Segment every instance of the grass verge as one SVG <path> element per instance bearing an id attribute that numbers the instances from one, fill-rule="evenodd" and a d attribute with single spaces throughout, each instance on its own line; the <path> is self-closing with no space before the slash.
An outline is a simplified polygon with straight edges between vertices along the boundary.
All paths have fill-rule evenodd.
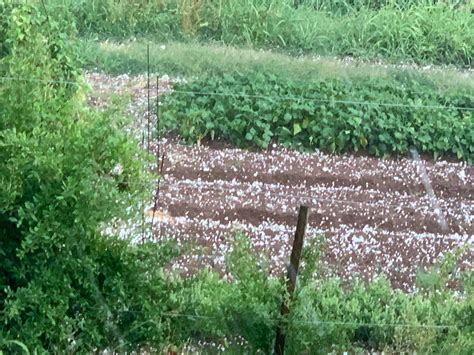
<path id="1" fill-rule="evenodd" d="M 422 68 L 417 66 L 403 65 L 376 64 L 354 60 L 340 60 L 333 57 L 324 57 L 308 55 L 295 57 L 279 52 L 240 48 L 216 44 L 186 43 L 175 42 L 159 43 L 142 39 L 137 41 L 115 42 L 104 42 L 82 39 L 80 43 L 80 52 L 83 58 L 83 64 L 86 69 L 102 71 L 111 74 L 137 74 L 146 72 L 148 63 L 147 58 L 147 45 L 150 45 L 150 68 L 154 73 L 188 77 L 194 76 L 234 74 L 253 76 L 258 73 L 272 75 L 278 78 L 309 82 L 338 78 L 348 80 L 354 80 L 370 77 L 384 78 L 388 79 L 403 76 L 416 77 L 419 82 L 425 82 L 435 86 L 441 90 L 454 89 L 474 90 L 474 73 L 470 71 L 461 71 L 452 67 L 441 67 L 431 66 Z"/>

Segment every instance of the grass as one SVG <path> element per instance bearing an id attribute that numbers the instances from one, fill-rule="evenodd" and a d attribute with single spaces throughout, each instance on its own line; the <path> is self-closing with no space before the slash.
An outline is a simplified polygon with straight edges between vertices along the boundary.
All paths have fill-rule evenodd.
<path id="1" fill-rule="evenodd" d="M 50 13 L 62 15 L 75 21 L 81 34 L 86 37 L 117 38 L 125 39 L 134 36 L 148 36 L 157 41 L 185 41 L 218 42 L 228 45 L 273 49 L 281 48 L 293 54 L 314 53 L 322 55 L 351 56 L 368 59 L 381 58 L 394 62 L 407 61 L 418 63 L 451 64 L 464 67 L 471 67 L 474 56 L 474 19 L 467 5 L 457 7 L 446 5 L 443 0 L 432 6 L 430 1 L 390 1 L 388 6 L 380 6 L 384 1 L 327 1 L 305 0 L 247 0 L 235 1 L 213 0 L 162 0 L 150 2 L 133 2 L 121 0 L 50 0 L 46 3 Z"/>
<path id="2" fill-rule="evenodd" d="M 451 67 L 432 67 L 428 70 L 423 71 L 418 68 L 381 64 L 377 65 L 370 63 L 358 61 L 344 61 L 338 60 L 333 57 L 318 57 L 307 55 L 296 57 L 278 52 L 240 48 L 216 44 L 186 43 L 172 42 L 164 43 L 148 42 L 144 40 L 119 43 L 113 42 L 101 42 L 82 39 L 80 43 L 85 68 L 90 70 L 95 69 L 111 74 L 118 74 L 122 73 L 137 74 L 147 72 L 147 45 L 150 45 L 150 70 L 159 74 L 190 77 L 194 76 L 217 75 L 230 74 L 234 73 L 253 76 L 258 73 L 268 74 L 283 79 L 308 82 L 336 78 L 350 80 L 355 80 L 369 77 L 392 78 L 403 76 L 417 77 L 419 81 L 424 81 L 436 86 L 441 90 L 460 89 L 474 91 L 474 73 L 460 71 Z"/>

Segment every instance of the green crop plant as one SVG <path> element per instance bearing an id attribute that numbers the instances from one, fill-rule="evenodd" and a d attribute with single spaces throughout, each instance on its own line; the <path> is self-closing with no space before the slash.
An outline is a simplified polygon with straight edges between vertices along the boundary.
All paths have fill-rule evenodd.
<path id="1" fill-rule="evenodd" d="M 355 81 L 327 80 L 316 83 L 303 83 L 262 75 L 253 76 L 225 75 L 221 77 L 207 77 L 184 84 L 177 84 L 175 93 L 166 97 L 162 115 L 165 129 L 177 132 L 184 139 L 193 142 L 203 139 L 222 139 L 241 147 L 267 148 L 271 142 L 277 142 L 287 147 L 305 150 L 318 149 L 331 152 L 364 151 L 377 156 L 398 155 L 406 154 L 413 147 L 424 153 L 432 154 L 435 158 L 441 156 L 452 156 L 472 162 L 474 155 L 474 98 L 470 92 L 451 93 L 443 95 L 410 77 L 401 77 L 397 80 L 386 81 L 375 78 Z"/>

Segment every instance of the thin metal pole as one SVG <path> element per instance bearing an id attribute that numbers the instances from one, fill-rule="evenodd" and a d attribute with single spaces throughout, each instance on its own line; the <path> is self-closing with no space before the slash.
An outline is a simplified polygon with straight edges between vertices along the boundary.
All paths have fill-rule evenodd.
<path id="1" fill-rule="evenodd" d="M 157 74 L 156 81 L 156 130 L 157 150 L 157 155 L 159 158 L 160 154 L 160 113 L 159 102 L 160 98 L 159 93 L 159 77 Z"/>
<path id="2" fill-rule="evenodd" d="M 150 114 L 151 109 L 150 98 L 150 51 L 150 47 L 148 43 L 147 45 L 147 148 L 149 151 L 150 145 L 150 119 L 151 121 Z"/>

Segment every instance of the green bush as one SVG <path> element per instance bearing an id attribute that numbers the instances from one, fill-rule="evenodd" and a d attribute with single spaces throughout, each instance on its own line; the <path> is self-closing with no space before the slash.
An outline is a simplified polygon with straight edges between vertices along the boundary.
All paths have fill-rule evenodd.
<path id="1" fill-rule="evenodd" d="M 113 108 L 101 113 L 90 111 L 81 99 L 83 92 L 79 71 L 75 65 L 77 54 L 63 31 L 67 24 L 48 20 L 39 8 L 27 5 L 11 7 L 10 17 L 2 18 L 1 28 L 5 28 L 9 52 L 0 62 L 1 75 L 29 80 L 14 80 L 0 85 L 0 273 L 0 349 L 19 350 L 17 340 L 33 351 L 58 353 L 71 352 L 85 352 L 108 348 L 123 351 L 153 344 L 159 346 L 165 343 L 168 326 L 160 314 L 170 306 L 169 295 L 175 283 L 163 274 L 163 268 L 174 253 L 172 248 L 150 244 L 130 246 L 128 241 L 102 235 L 104 228 L 115 219 L 127 220 L 136 216 L 140 203 L 145 195 L 148 177 L 143 173 L 146 159 L 137 142 L 124 133 L 124 121 Z"/>
<path id="2" fill-rule="evenodd" d="M 286 350 L 290 353 L 330 353 L 372 351 L 395 353 L 405 352 L 470 354 L 474 348 L 474 342 L 471 336 L 474 311 L 472 304 L 473 290 L 472 271 L 455 277 L 456 261 L 461 253 L 449 255 L 425 275 L 440 279 L 440 288 L 434 289 L 421 283 L 418 292 L 410 294 L 393 289 L 383 275 L 368 283 L 357 281 L 343 283 L 341 279 L 323 277 L 321 258 L 321 238 L 315 243 L 308 243 L 303 254 L 303 262 L 294 299 L 290 306 L 289 319 L 282 319 L 279 312 L 284 293 L 284 284 L 281 279 L 268 278 L 267 262 L 251 248 L 248 238 L 241 234 L 237 234 L 226 260 L 227 271 L 231 281 L 225 281 L 213 272 L 205 271 L 185 282 L 186 286 L 176 293 L 177 306 L 173 315 L 174 344 L 183 344 L 184 340 L 199 347 L 202 342 L 220 344 L 229 350 L 236 349 L 235 342 L 240 338 L 244 339 L 244 345 L 237 346 L 236 352 L 271 352 L 278 324 L 286 325 L 287 341 Z M 458 283 L 458 293 L 445 287 L 447 280 Z"/>
<path id="3" fill-rule="evenodd" d="M 442 94 L 425 84 L 421 84 L 415 77 L 405 76 L 392 80 L 374 78 L 349 82 L 340 80 L 327 80 L 317 83 L 305 83 L 277 79 L 271 76 L 261 75 L 250 77 L 239 75 L 221 77 L 204 77 L 198 80 L 175 86 L 176 92 L 166 97 L 162 114 L 164 126 L 189 141 L 219 138 L 240 146 L 266 148 L 273 140 L 287 147 L 308 150 L 318 149 L 337 153 L 362 150 L 374 155 L 406 154 L 412 146 L 422 152 L 432 154 L 436 157 L 453 155 L 472 162 L 474 151 L 474 118 L 473 114 L 474 96 L 466 92 Z"/>
<path id="4" fill-rule="evenodd" d="M 290 336 L 289 345 L 295 353 L 307 353 L 316 348 L 323 348 L 328 352 L 332 350 L 343 351 L 354 348 L 393 352 L 441 353 L 446 351 L 457 354 L 468 353 L 474 349 L 474 344 L 469 335 L 472 324 L 470 320 L 473 310 L 467 299 L 460 301 L 452 298 L 451 294 L 447 293 L 442 297 L 437 297 L 434 293 L 427 297 L 420 294 L 411 295 L 392 289 L 385 279 L 381 278 L 368 285 L 357 282 L 349 287 L 343 286 L 339 280 L 335 279 L 313 283 L 301 289 L 292 309 L 289 332 Z"/>
<path id="5" fill-rule="evenodd" d="M 324 353 L 335 351 L 381 351 L 391 353 L 407 352 L 468 354 L 474 350 L 474 341 L 470 335 L 472 331 L 473 303 L 473 272 L 458 273 L 459 259 L 463 253 L 468 252 L 468 248 L 460 248 L 456 252 L 448 253 L 429 270 L 418 275 L 417 286 L 419 290 L 410 294 L 392 288 L 388 280 L 382 275 L 370 282 L 362 282 L 358 280 L 348 283 L 336 278 L 326 278 L 316 274 L 316 278 L 308 279 L 301 284 L 292 307 L 289 322 L 289 336 L 288 347 L 295 353 L 313 353 L 315 349 L 324 349 Z M 306 269 L 321 271 L 323 264 L 319 262 L 321 257 L 309 254 L 305 261 Z M 321 249 L 321 242 L 316 240 L 317 244 L 307 246 L 304 251 Z M 448 283 L 457 284 L 458 293 L 446 287 Z M 303 269 L 302 277 L 307 270 Z"/>
<path id="6" fill-rule="evenodd" d="M 176 319 L 181 323 L 176 323 L 179 336 L 182 340 L 192 339 L 193 341 L 211 339 L 219 343 L 225 338 L 229 340 L 238 337 L 242 337 L 253 352 L 260 350 L 270 354 L 273 345 L 280 304 L 283 293 L 281 280 L 268 277 L 269 270 L 252 249 L 249 239 L 238 232 L 232 244 L 232 250 L 226 257 L 226 272 L 231 275 L 231 281 L 223 280 L 218 274 L 207 271 L 202 272 L 195 278 L 187 281 L 189 286 L 179 297 L 179 313 L 187 315 L 184 319 Z"/>

